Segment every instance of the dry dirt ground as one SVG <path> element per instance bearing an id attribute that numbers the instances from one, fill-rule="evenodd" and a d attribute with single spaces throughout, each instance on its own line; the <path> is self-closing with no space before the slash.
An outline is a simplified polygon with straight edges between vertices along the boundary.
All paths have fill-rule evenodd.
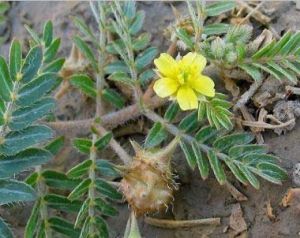
<path id="1" fill-rule="evenodd" d="M 222 225 L 215 228 L 207 226 L 190 229 L 167 230 L 153 227 L 146 224 L 141 220 L 140 227 L 144 238 L 199 237 L 233 237 L 233 232 L 225 232 L 229 222 L 232 208 L 237 203 L 226 189 L 218 185 L 213 178 L 203 182 L 197 172 L 192 172 L 186 167 L 181 155 L 177 153 L 175 161 L 182 185 L 177 193 L 173 209 L 165 216 L 178 219 L 196 219 L 210 217 L 221 217 Z M 247 231 L 239 237 L 270 238 L 288 237 L 294 238 L 300 237 L 300 214 L 292 208 L 282 208 L 279 203 L 289 187 L 295 186 L 290 179 L 281 186 L 268 183 L 262 183 L 261 190 L 257 191 L 250 187 L 241 187 L 237 184 L 233 184 L 248 197 L 248 201 L 242 202 L 241 206 L 247 226 Z M 67 55 L 71 46 L 71 37 L 77 33 L 71 21 L 71 15 L 79 15 L 86 19 L 88 23 L 93 21 L 88 6 L 88 2 L 44 2 L 22 2 L 14 3 L 9 15 L 9 23 L 11 27 L 11 36 L 21 39 L 28 36 L 23 27 L 23 23 L 29 23 L 36 29 L 41 29 L 41 25 L 48 19 L 53 19 L 56 35 L 62 38 L 62 55 Z M 282 158 L 282 165 L 291 175 L 293 165 L 300 161 L 300 125 L 299 120 L 293 131 L 281 136 L 277 136 L 272 131 L 264 134 L 266 143 L 269 147 L 271 152 Z M 153 43 L 162 50 L 166 50 L 168 42 L 164 38 L 162 33 L 164 29 L 174 18 L 169 4 L 161 2 L 141 2 L 137 5 L 146 11 L 146 23 L 143 30 L 152 32 Z M 284 2 L 269 2 L 265 4 L 268 9 L 275 9 L 272 24 L 273 28 L 279 33 L 287 29 L 300 30 L 300 11 L 295 10 L 295 4 L 288 1 Z M 80 102 L 77 93 L 73 92 L 69 95 L 65 96 L 59 105 L 57 112 L 59 119 L 71 119 L 88 117 L 90 113 Z M 118 217 L 109 220 L 113 237 L 122 237 L 128 216 L 127 206 L 119 205 L 120 213 Z M 20 238 L 29 212 L 25 205 L 21 208 L 11 208 L 5 214 L 20 228 L 15 230 Z M 269 200 L 276 216 L 275 221 L 270 221 L 266 214 L 266 205 Z M 1 54 L 7 54 L 8 44 L 1 47 Z M 175 2 L 175 6 L 181 9 L 185 8 L 184 3 Z M 80 156 L 72 151 L 72 158 Z"/>

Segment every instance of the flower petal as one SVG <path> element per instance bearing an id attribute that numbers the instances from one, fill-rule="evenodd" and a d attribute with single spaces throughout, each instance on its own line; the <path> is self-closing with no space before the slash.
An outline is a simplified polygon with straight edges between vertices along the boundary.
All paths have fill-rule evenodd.
<path id="1" fill-rule="evenodd" d="M 154 85 L 153 88 L 156 94 L 160 97 L 164 98 L 169 96 L 176 92 L 179 86 L 178 82 L 172 79 L 168 78 L 162 78 L 158 80 L 157 80 Z"/>
<path id="2" fill-rule="evenodd" d="M 189 80 L 189 86 L 198 92 L 206 96 L 210 97 L 214 97 L 215 96 L 215 92 L 214 85 L 215 87 L 214 81 L 210 78 L 206 76 L 202 75 L 199 76 L 199 77 Z"/>
<path id="3" fill-rule="evenodd" d="M 198 106 L 198 100 L 194 90 L 187 86 L 184 86 L 180 87 L 177 93 L 177 100 L 181 109 L 183 110 L 187 110 L 196 109 Z"/>
<path id="4" fill-rule="evenodd" d="M 191 53 L 189 53 L 183 57 L 180 63 L 183 67 L 189 67 L 194 71 L 198 73 L 201 73 L 205 67 L 207 62 L 205 57 L 199 54 L 190 52 Z"/>
<path id="5" fill-rule="evenodd" d="M 160 57 L 154 60 L 154 63 L 157 68 L 162 75 L 171 78 L 176 78 L 177 72 L 178 74 L 178 69 L 177 62 L 169 55 L 165 53 L 161 53 L 163 54 L 160 54 Z"/>

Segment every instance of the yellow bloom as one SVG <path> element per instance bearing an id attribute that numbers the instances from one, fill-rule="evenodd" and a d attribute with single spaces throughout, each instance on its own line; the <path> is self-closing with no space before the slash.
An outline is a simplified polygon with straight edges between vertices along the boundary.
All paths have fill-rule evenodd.
<path id="1" fill-rule="evenodd" d="M 154 63 L 158 70 L 159 74 L 161 78 L 156 81 L 154 85 L 154 90 L 157 95 L 162 98 L 169 97 L 173 97 L 178 101 L 179 105 L 182 110 L 187 110 L 196 109 L 198 106 L 198 96 L 202 95 L 210 97 L 214 97 L 215 93 L 214 84 L 213 80 L 206 76 L 201 74 L 206 65 L 206 59 L 202 55 L 195 53 L 190 52 L 181 59 L 176 61 L 169 55 L 165 53 L 161 54 L 160 57 L 154 60 Z"/>

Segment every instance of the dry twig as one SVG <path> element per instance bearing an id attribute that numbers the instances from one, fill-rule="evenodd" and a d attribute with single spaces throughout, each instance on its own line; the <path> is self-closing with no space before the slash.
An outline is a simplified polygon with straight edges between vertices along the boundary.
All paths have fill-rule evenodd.
<path id="1" fill-rule="evenodd" d="M 220 225 L 221 218 L 209 218 L 193 220 L 171 220 L 161 219 L 149 217 L 145 217 L 145 222 L 148 224 L 159 227 L 164 228 L 170 229 L 185 228 L 195 227 L 201 225 Z"/>

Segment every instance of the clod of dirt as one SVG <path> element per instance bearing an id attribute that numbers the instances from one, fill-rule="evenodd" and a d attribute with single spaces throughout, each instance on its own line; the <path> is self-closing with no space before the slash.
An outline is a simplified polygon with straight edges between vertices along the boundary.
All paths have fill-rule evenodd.
<path id="1" fill-rule="evenodd" d="M 230 218 L 229 224 L 230 228 L 234 230 L 234 234 L 235 236 L 241 234 L 242 232 L 247 230 L 247 225 L 244 219 L 243 214 L 241 207 L 239 203 L 233 205 Z"/>
<path id="2" fill-rule="evenodd" d="M 297 119 L 295 118 L 300 117 L 300 101 L 296 100 L 297 101 L 293 101 L 279 100 L 275 105 L 273 111 L 274 116 L 280 121 L 282 122 L 286 122 L 292 119 Z M 296 123 L 294 122 L 283 128 L 277 128 L 273 131 L 279 135 L 288 131 L 292 130 L 295 126 Z"/>
<path id="3" fill-rule="evenodd" d="M 276 221 L 276 217 L 273 212 L 273 210 L 270 200 L 268 200 L 266 210 L 267 215 L 271 222 L 272 220 L 272 222 Z"/>
<path id="4" fill-rule="evenodd" d="M 300 186 L 300 163 L 297 163 L 294 167 L 293 169 L 292 178 L 293 183 L 297 186 Z"/>
<path id="5" fill-rule="evenodd" d="M 255 106 L 259 108 L 265 107 L 272 104 L 277 101 L 284 98 L 286 94 L 285 86 L 287 85 L 291 85 L 291 82 L 286 80 L 280 81 L 276 80 L 273 76 L 270 76 L 264 81 L 262 85 L 253 96 L 252 99 Z"/>
<path id="6" fill-rule="evenodd" d="M 285 208 L 286 207 L 290 206 L 297 209 L 294 210 L 300 215 L 300 188 L 292 188 L 294 189 L 289 189 L 287 193 L 282 200 L 282 204 Z"/>

